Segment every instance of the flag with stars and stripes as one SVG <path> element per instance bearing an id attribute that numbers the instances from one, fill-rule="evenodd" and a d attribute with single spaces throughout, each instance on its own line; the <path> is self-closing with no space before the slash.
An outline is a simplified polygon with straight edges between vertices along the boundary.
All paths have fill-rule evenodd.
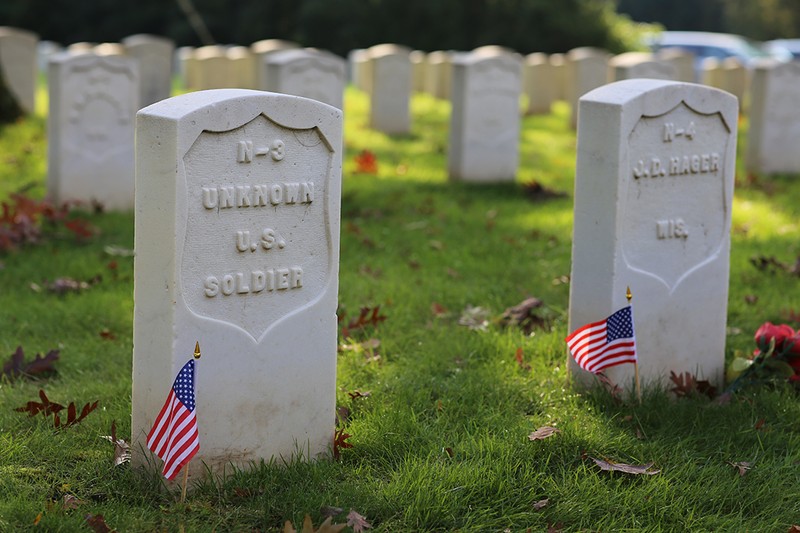
<path id="1" fill-rule="evenodd" d="M 189 360 L 183 367 L 176 377 L 167 399 L 147 437 L 147 447 L 164 461 L 162 473 L 166 479 L 171 480 L 175 478 L 182 467 L 186 465 L 199 450 L 199 436 L 195 413 L 195 360 Z"/>
<path id="2" fill-rule="evenodd" d="M 578 329 L 565 339 L 572 356 L 580 367 L 585 370 L 596 374 L 609 367 L 621 364 L 637 362 L 635 338 L 632 311 L 631 305 L 617 311 L 604 320 L 588 324 Z"/>

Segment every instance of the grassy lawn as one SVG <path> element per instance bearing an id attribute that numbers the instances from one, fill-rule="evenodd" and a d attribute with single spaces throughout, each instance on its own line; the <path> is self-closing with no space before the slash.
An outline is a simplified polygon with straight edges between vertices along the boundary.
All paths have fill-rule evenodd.
<path id="1" fill-rule="evenodd" d="M 117 252 L 133 247 L 133 215 L 81 213 L 99 232 L 92 238 L 77 241 L 68 231 L 46 229 L 41 243 L 0 255 L 0 354 L 4 364 L 20 345 L 28 358 L 57 348 L 56 375 L 35 380 L 0 378 L 0 531 L 92 531 L 85 516 L 102 514 L 108 526 L 119 531 L 281 531 L 287 519 L 299 529 L 307 513 L 318 527 L 328 506 L 344 510 L 332 520 L 343 524 L 351 508 L 367 518 L 375 531 L 609 531 L 786 531 L 800 520 L 800 400 L 789 385 L 744 390 L 728 405 L 718 405 L 703 397 L 675 399 L 663 390 L 646 389 L 643 404 L 616 400 L 603 390 L 570 390 L 564 366 L 570 265 L 575 136 L 568 126 L 568 108 L 561 102 L 550 115 L 524 118 L 518 183 L 478 187 L 447 182 L 446 159 L 449 104 L 419 95 L 413 100 L 413 133 L 391 138 L 367 128 L 368 100 L 352 88 L 346 96 L 340 283 L 340 309 L 348 321 L 364 306 L 379 307 L 385 321 L 340 339 L 337 382 L 343 429 L 350 436 L 339 460 L 260 464 L 194 485 L 185 504 L 155 476 L 114 465 L 114 447 L 104 439 L 115 421 L 119 438 L 130 438 L 133 259 Z M 753 332 L 765 320 L 800 327 L 800 278 L 778 267 L 756 269 L 752 258 L 770 258 L 792 266 L 800 255 L 800 183 L 797 176 L 748 177 L 740 163 L 734 201 L 727 359 L 753 351 Z M 44 196 L 46 177 L 46 121 L 43 113 L 0 130 L 0 201 L 19 189 L 36 199 Z M 51 419 L 13 411 L 38 397 L 39 388 L 60 404 L 100 402 L 80 424 L 56 431 Z M 499 320 L 504 310 L 531 296 L 542 299 L 541 324 L 528 334 Z M 592 458 L 642 465 L 651 463 L 658 474 L 636 476 L 599 470 Z M 355 157 L 364 149 L 377 155 L 378 174 L 358 174 Z M 56 294 L 46 288 L 59 277 L 88 282 L 81 291 Z M 547 440 L 530 441 L 527 435 L 543 425 L 561 430 Z M 485 311 L 484 329 L 458 324 L 469 307 L 473 320 Z M 523 185 L 535 181 L 557 195 L 540 198 Z M 733 464 L 750 463 L 744 476 Z M 745 143 L 747 123 L 739 127 Z"/>

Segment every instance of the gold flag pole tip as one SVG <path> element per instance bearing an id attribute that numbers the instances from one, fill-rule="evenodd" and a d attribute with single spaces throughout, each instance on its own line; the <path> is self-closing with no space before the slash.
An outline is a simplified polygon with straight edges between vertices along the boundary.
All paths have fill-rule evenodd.
<path id="1" fill-rule="evenodd" d="M 629 305 L 632 299 L 632 293 L 629 286 L 628 286 L 626 290 L 626 297 Z"/>
<path id="2" fill-rule="evenodd" d="M 194 351 L 194 357 L 195 359 L 199 359 L 201 356 L 200 348 L 199 345 L 199 341 L 196 341 L 196 345 Z"/>

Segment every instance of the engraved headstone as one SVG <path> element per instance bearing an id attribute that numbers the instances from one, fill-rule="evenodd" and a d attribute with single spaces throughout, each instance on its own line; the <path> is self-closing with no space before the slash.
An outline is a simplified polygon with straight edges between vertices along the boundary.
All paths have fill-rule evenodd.
<path id="1" fill-rule="evenodd" d="M 306 461 L 328 453 L 334 431 L 336 366 L 339 229 L 342 143 L 342 112 L 336 108 L 300 97 L 241 89 L 224 89 L 184 94 L 155 104 L 137 114 L 133 394 L 132 399 L 132 445 L 134 465 L 146 465 L 154 460 L 148 452 L 142 452 L 145 436 L 159 411 L 161 398 L 198 341 L 203 355 L 197 364 L 196 395 L 200 450 L 190 466 L 192 476 L 209 467 L 215 474 L 230 463 L 244 468 L 254 461 L 302 456 Z"/>
<path id="2" fill-rule="evenodd" d="M 365 82 L 362 71 L 362 67 L 365 62 L 369 60 L 367 49 L 354 49 L 349 52 L 347 59 L 350 77 L 349 78 L 350 82 L 359 90 L 366 91 Z"/>
<path id="3" fill-rule="evenodd" d="M 32 113 L 35 108 L 35 93 L 37 70 L 37 52 L 38 36 L 31 32 L 16 28 L 0 26 L 0 67 L 5 84 L 22 110 L 27 113 Z"/>
<path id="4" fill-rule="evenodd" d="M 748 170 L 762 174 L 787 173 L 800 173 L 800 151 L 797 146 L 800 135 L 800 62 L 780 63 L 773 60 L 760 60 L 754 67 L 750 101 L 750 125 L 747 139 L 746 164 Z"/>
<path id="5" fill-rule="evenodd" d="M 175 45 L 172 40 L 154 35 L 136 34 L 124 38 L 121 42 L 129 56 L 136 58 L 139 62 L 140 78 L 140 106 L 144 107 L 169 97 L 171 92 L 172 82 L 172 63 Z"/>
<path id="6" fill-rule="evenodd" d="M 523 73 L 523 85 L 527 100 L 526 114 L 549 114 L 555 98 L 557 79 L 552 65 L 547 54 L 539 53 L 533 53 L 526 56 Z"/>
<path id="7" fill-rule="evenodd" d="M 412 74 L 410 58 L 411 49 L 397 45 L 380 45 L 369 49 L 370 59 L 370 65 L 369 70 L 372 76 L 370 98 L 370 128 L 389 134 L 402 134 L 410 132 L 410 99 L 412 87 Z"/>
<path id="8" fill-rule="evenodd" d="M 745 106 L 747 89 L 750 83 L 748 70 L 742 61 L 734 57 L 730 57 L 724 59 L 721 63 L 723 86 L 719 88 L 732 94 L 738 98 L 740 105 L 740 112 L 742 112 Z"/>
<path id="9" fill-rule="evenodd" d="M 331 105 L 339 109 L 343 109 L 343 101 L 345 82 L 345 60 L 329 52 L 313 49 L 290 49 L 269 54 L 266 58 L 266 90 L 280 93 L 306 97 Z"/>
<path id="10" fill-rule="evenodd" d="M 519 58 L 510 54 L 488 57 L 483 57 L 472 54 L 461 54 L 453 57 L 452 107 L 450 127 L 448 163 L 449 177 L 454 180 L 476 182 L 492 182 L 513 181 L 516 176 L 519 159 L 520 107 L 522 65 Z"/>
<path id="11" fill-rule="evenodd" d="M 554 53 L 549 56 L 549 61 L 552 68 L 555 89 L 554 100 L 565 100 L 569 97 L 567 96 L 566 65 L 566 58 L 565 54 L 559 53 Z"/>
<path id="12" fill-rule="evenodd" d="M 123 56 L 127 55 L 125 47 L 119 43 L 102 43 L 93 47 L 90 53 L 100 56 Z"/>
<path id="13" fill-rule="evenodd" d="M 738 112 L 736 98 L 722 91 L 694 84 L 660 80 L 640 79 L 616 82 L 594 90 L 580 99 L 569 315 L 569 331 L 607 316 L 626 304 L 626 286 L 632 291 L 639 368 L 643 383 L 667 384 L 670 372 L 687 372 L 721 386 L 724 373 L 731 214 L 734 181 Z M 633 365 L 620 365 L 605 371 L 612 380 L 626 388 L 633 382 Z M 570 359 L 570 371 L 583 382 L 591 377 Z"/>
<path id="14" fill-rule="evenodd" d="M 49 67 L 48 179 L 48 196 L 56 202 L 78 200 L 87 202 L 96 201 L 109 209 L 132 210 L 134 199 L 134 119 L 138 106 L 139 88 L 138 65 L 134 59 L 122 56 L 104 56 L 64 53 L 53 55 Z"/>
<path id="15" fill-rule="evenodd" d="M 588 92 L 607 83 L 608 77 L 608 65 L 610 54 L 605 50 L 589 47 L 581 47 L 570 50 L 566 55 L 565 71 L 566 97 L 571 106 L 571 114 L 570 123 L 573 128 L 577 126 L 578 99 Z"/>

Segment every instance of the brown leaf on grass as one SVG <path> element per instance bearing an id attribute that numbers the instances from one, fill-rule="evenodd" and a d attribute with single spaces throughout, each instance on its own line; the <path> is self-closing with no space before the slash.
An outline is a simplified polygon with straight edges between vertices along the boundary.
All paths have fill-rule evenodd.
<path id="1" fill-rule="evenodd" d="M 378 172 L 377 158 L 373 152 L 365 149 L 358 154 L 354 158 L 356 165 L 356 172 L 364 174 L 377 174 Z"/>
<path id="2" fill-rule="evenodd" d="M 603 471 L 616 471 L 634 475 L 654 475 L 660 473 L 660 470 L 650 470 L 654 463 L 648 463 L 644 465 L 632 465 L 601 460 L 590 456 L 589 458 L 593 460 Z"/>
<path id="3" fill-rule="evenodd" d="M 347 527 L 347 524 L 332 524 L 332 517 L 327 517 L 324 522 L 320 525 L 319 529 L 314 529 L 313 523 L 311 517 L 307 514 L 304 519 L 303 527 L 300 533 L 337 533 L 346 527 Z M 283 533 L 299 533 L 294 528 L 291 521 L 287 520 L 284 526 Z"/>
<path id="4" fill-rule="evenodd" d="M 98 275 L 87 281 L 81 281 L 66 277 L 58 278 L 51 282 L 47 281 L 43 281 L 44 289 L 56 295 L 63 295 L 72 292 L 79 293 L 102 281 L 102 277 Z M 31 288 L 36 292 L 41 292 L 41 288 L 38 284 L 32 283 Z"/>
<path id="5" fill-rule="evenodd" d="M 34 527 L 35 526 L 38 526 L 43 516 L 43 512 L 39 512 L 35 518 L 33 522 Z"/>
<path id="6" fill-rule="evenodd" d="M 560 533 L 562 532 L 564 527 L 563 522 L 551 523 L 548 522 L 547 529 L 547 533 Z"/>
<path id="7" fill-rule="evenodd" d="M 436 318 L 442 318 L 448 315 L 448 310 L 443 306 L 437 302 L 432 302 L 431 307 L 431 311 Z"/>
<path id="8" fill-rule="evenodd" d="M 10 378 L 16 378 L 20 376 L 33 377 L 42 377 L 56 372 L 53 365 L 59 358 L 59 350 L 50 350 L 44 357 L 39 353 L 36 354 L 33 360 L 26 363 L 24 360 L 24 352 L 22 346 L 18 346 L 17 350 L 11 356 L 9 361 L 4 364 L 2 374 Z"/>
<path id="9" fill-rule="evenodd" d="M 353 448 L 353 445 L 345 441 L 352 436 L 344 432 L 343 428 L 335 431 L 333 442 L 333 455 L 335 460 L 339 460 L 341 455 L 341 449 Z"/>
<path id="10" fill-rule="evenodd" d="M 755 423 L 754 428 L 756 430 L 766 430 L 765 426 L 764 428 L 766 420 L 763 418 L 761 418 Z"/>
<path id="11" fill-rule="evenodd" d="M 372 525 L 365 519 L 366 518 L 355 511 L 356 510 L 351 509 L 347 516 L 347 520 L 346 525 L 352 528 L 355 533 L 363 533 L 364 530 L 372 528 Z"/>
<path id="12" fill-rule="evenodd" d="M 521 370 L 529 372 L 531 370 L 531 366 L 532 365 L 525 363 L 523 355 L 523 347 L 518 347 L 515 352 L 515 359 L 518 365 Z"/>
<path id="13" fill-rule="evenodd" d="M 363 392 L 356 390 L 354 391 L 346 393 L 350 396 L 351 399 L 366 398 L 370 397 L 372 392 L 368 391 Z"/>
<path id="14" fill-rule="evenodd" d="M 541 327 L 545 324 L 545 320 L 536 314 L 534 310 L 543 307 L 543 302 L 537 298 L 531 296 L 515 306 L 507 308 L 500 317 L 500 323 L 507 327 L 512 326 L 519 327 L 525 334 L 529 334 L 536 328 Z"/>
<path id="15" fill-rule="evenodd" d="M 477 306 L 467 305 L 458 321 L 459 325 L 465 326 L 472 330 L 484 331 L 488 328 L 489 322 L 488 323 L 489 312 L 484 308 Z"/>
<path id="16" fill-rule="evenodd" d="M 67 410 L 68 413 L 67 420 L 62 424 L 59 413 L 54 415 L 54 427 L 58 428 L 71 426 L 80 422 L 90 413 L 98 407 L 99 400 L 89 404 L 90 403 L 85 404 L 81 411 L 80 415 L 78 415 L 76 406 L 73 401 L 68 405 Z"/>
<path id="17" fill-rule="evenodd" d="M 534 180 L 533 180 L 522 185 L 523 193 L 529 200 L 536 201 L 562 197 L 566 196 L 564 193 L 550 189 L 549 189 L 540 183 Z"/>
<path id="18" fill-rule="evenodd" d="M 42 402 L 29 401 L 25 406 L 13 409 L 18 412 L 27 412 L 30 418 L 42 412 L 44 416 L 48 416 L 52 414 L 55 414 L 64 409 L 63 405 L 53 402 L 52 403 L 41 388 L 39 391 L 39 396 Z"/>
<path id="19" fill-rule="evenodd" d="M 528 437 L 529 441 L 543 440 L 552 436 L 561 431 L 557 428 L 548 426 L 544 426 L 532 432 Z"/>
<path id="20" fill-rule="evenodd" d="M 360 311 L 359 316 L 355 318 L 342 327 L 342 336 L 346 338 L 350 337 L 352 332 L 357 330 L 361 330 L 369 326 L 377 327 L 378 324 L 386 320 L 386 316 L 380 314 L 380 305 L 373 308 L 366 306 L 361 308 Z M 344 313 L 342 313 L 339 319 L 340 321 L 344 320 Z"/>
<path id="21" fill-rule="evenodd" d="M 758 295 L 749 294 L 744 296 L 745 303 L 749 305 L 753 305 L 757 303 L 759 298 L 758 299 Z"/>
<path id="22" fill-rule="evenodd" d="M 741 461 L 739 462 L 728 462 L 731 466 L 737 469 L 740 477 L 745 475 L 752 467 L 752 463 L 745 461 Z"/>
<path id="23" fill-rule="evenodd" d="M 64 494 L 62 501 L 62 506 L 64 510 L 71 510 L 75 509 L 79 506 L 85 502 L 79 499 L 75 496 L 70 494 Z"/>
<path id="24" fill-rule="evenodd" d="M 336 412 L 336 426 L 340 426 L 344 424 L 349 420 L 351 412 L 349 408 L 345 406 L 338 406 Z"/>
<path id="25" fill-rule="evenodd" d="M 343 508 L 341 508 L 330 506 L 322 506 L 319 511 L 322 516 L 327 518 L 337 516 L 343 512 Z"/>
<path id="26" fill-rule="evenodd" d="M 550 503 L 549 498 L 544 498 L 546 499 L 543 499 L 533 503 L 532 506 L 533 510 L 538 511 L 546 507 Z"/>
<path id="27" fill-rule="evenodd" d="M 793 322 L 800 325 L 800 312 L 793 309 L 783 309 L 779 312 L 783 318 L 785 322 Z"/>
<path id="28" fill-rule="evenodd" d="M 114 444 L 115 448 L 114 459 L 114 466 L 118 466 L 125 463 L 129 462 L 131 458 L 130 446 L 122 439 L 118 439 L 116 433 L 116 423 L 114 419 L 111 428 L 111 435 L 102 436 L 100 437 Z"/>
<path id="29" fill-rule="evenodd" d="M 800 256 L 795 260 L 794 264 L 785 263 L 779 260 L 774 256 L 755 256 L 750 259 L 751 264 L 760 271 L 770 273 L 774 273 L 778 271 L 782 271 L 795 276 L 800 276 Z"/>
<path id="30" fill-rule="evenodd" d="M 116 530 L 112 530 L 106 523 L 104 518 L 102 514 L 93 515 L 88 513 L 85 518 L 88 526 L 96 533 L 116 533 Z"/>
<path id="31" fill-rule="evenodd" d="M 670 373 L 670 380 L 676 385 L 670 389 L 677 397 L 686 397 L 696 395 L 705 395 L 713 399 L 716 395 L 716 388 L 706 380 L 697 380 L 696 377 L 689 372 L 685 372 L 682 374 L 675 374 L 672 370 Z"/>
<path id="32" fill-rule="evenodd" d="M 800 533 L 800 525 L 793 525 L 789 528 L 788 533 Z"/>
<path id="33" fill-rule="evenodd" d="M 103 328 L 98 335 L 102 338 L 108 340 L 114 340 L 116 339 L 116 335 L 107 328 Z"/>

